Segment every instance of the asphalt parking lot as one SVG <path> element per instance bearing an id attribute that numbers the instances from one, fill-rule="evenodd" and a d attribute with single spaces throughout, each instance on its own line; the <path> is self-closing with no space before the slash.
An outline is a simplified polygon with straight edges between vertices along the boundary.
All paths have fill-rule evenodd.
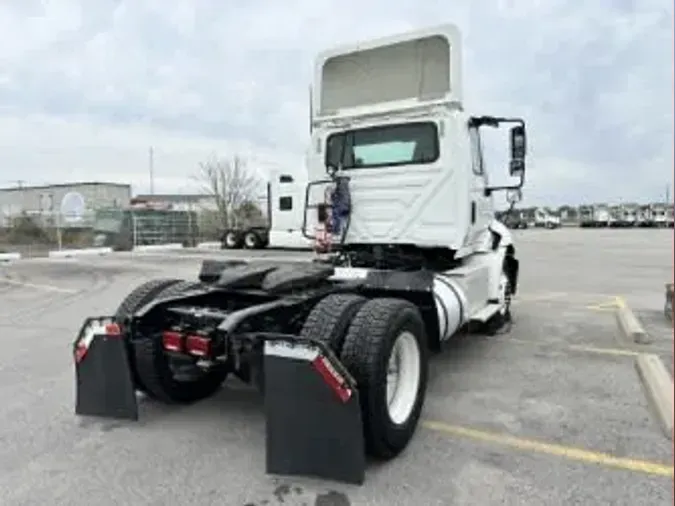
<path id="1" fill-rule="evenodd" d="M 56 260 L 39 259 L 0 264 L 0 325 L 3 346 L 0 368 L 0 505 L 185 505 L 268 506 L 289 505 L 323 506 L 398 505 L 539 505 L 572 504 L 656 506 L 673 504 L 673 445 L 659 429 L 634 368 L 635 355 L 644 350 L 659 354 L 667 365 L 673 362 L 672 329 L 655 315 L 662 312 L 665 283 L 673 277 L 672 230 L 596 230 L 564 229 L 549 231 L 529 230 L 517 232 L 521 271 L 520 293 L 514 309 L 514 324 L 510 331 L 495 337 L 463 336 L 433 359 L 431 380 L 422 425 L 407 452 L 390 464 L 369 466 L 365 485 L 354 487 L 314 480 L 266 476 L 264 472 L 264 423 L 260 396 L 233 381 L 219 395 L 193 406 L 177 408 L 143 402 L 140 423 L 78 420 L 73 413 L 74 377 L 69 346 L 85 316 L 111 313 L 131 287 L 151 277 L 196 277 L 201 256 L 223 256 L 222 252 L 168 252 L 164 254 L 124 254 Z M 639 346 L 619 337 L 611 302 L 621 296 L 641 315 L 652 315 L 646 326 L 654 338 L 651 344 Z M 299 261 L 308 254 L 266 251 L 254 256 Z M 248 256 L 249 252 L 228 252 L 227 256 Z"/>

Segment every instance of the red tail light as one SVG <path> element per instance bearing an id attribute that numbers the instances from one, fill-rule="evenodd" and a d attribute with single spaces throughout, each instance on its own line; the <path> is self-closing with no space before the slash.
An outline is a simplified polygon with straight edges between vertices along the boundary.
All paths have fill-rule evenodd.
<path id="1" fill-rule="evenodd" d="M 348 401 L 352 395 L 352 391 L 341 374 L 337 371 L 335 369 L 326 357 L 319 356 L 311 362 L 316 371 L 322 376 L 324 380 L 333 390 L 338 397 L 343 403 Z"/>
<path id="2" fill-rule="evenodd" d="M 162 334 L 162 340 L 164 349 L 168 351 L 179 352 L 183 352 L 183 337 L 180 332 L 172 331 L 164 331 Z"/>
<path id="3" fill-rule="evenodd" d="M 187 352 L 192 355 L 203 357 L 211 355 L 211 340 L 207 337 L 196 335 L 187 335 L 185 347 Z"/>

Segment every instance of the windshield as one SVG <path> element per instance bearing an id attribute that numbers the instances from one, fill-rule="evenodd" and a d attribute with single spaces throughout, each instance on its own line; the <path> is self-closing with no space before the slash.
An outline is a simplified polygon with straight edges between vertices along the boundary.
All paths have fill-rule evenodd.
<path id="1" fill-rule="evenodd" d="M 426 164 L 435 162 L 439 158 L 438 134 L 436 124 L 431 122 L 424 122 L 372 127 L 342 132 L 330 135 L 327 140 L 326 155 L 325 162 L 327 166 L 339 167 L 347 169 L 390 166 L 412 164 Z"/>

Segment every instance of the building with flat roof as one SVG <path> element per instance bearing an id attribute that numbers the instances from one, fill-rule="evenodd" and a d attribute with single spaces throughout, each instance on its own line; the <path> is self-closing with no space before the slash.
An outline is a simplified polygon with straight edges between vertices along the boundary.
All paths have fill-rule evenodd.
<path id="1" fill-rule="evenodd" d="M 44 222 L 48 221 L 53 224 L 58 221 L 61 225 L 74 224 L 87 219 L 96 209 L 114 207 L 127 207 L 131 200 L 131 184 L 126 184 L 103 182 L 74 182 L 60 184 L 33 186 L 17 186 L 0 188 L 0 227 L 9 227 L 13 218 L 23 215 L 38 217 Z"/>

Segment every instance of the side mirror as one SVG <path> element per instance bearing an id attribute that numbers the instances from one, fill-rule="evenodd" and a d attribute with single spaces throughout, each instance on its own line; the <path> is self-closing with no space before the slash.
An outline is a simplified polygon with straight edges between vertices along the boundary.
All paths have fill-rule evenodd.
<path id="1" fill-rule="evenodd" d="M 514 127 L 510 129 L 511 147 L 511 160 L 520 160 L 524 161 L 526 154 L 526 139 L 525 126 L 519 125 Z"/>

